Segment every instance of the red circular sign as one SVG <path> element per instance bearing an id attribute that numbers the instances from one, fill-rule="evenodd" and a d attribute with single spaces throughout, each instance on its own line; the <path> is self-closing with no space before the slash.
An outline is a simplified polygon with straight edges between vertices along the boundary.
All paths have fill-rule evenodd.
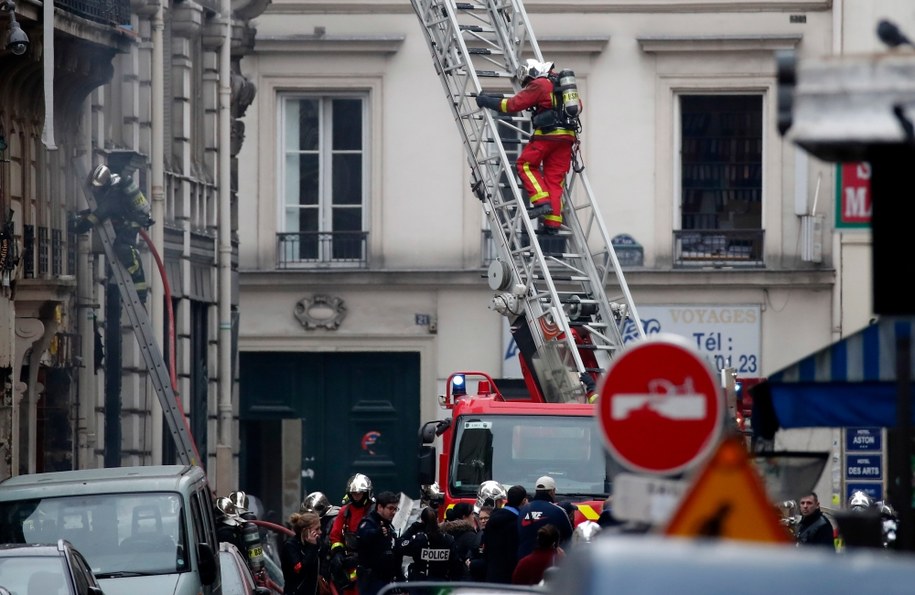
<path id="1" fill-rule="evenodd" d="M 685 339 L 676 335 L 660 334 L 628 347 L 612 362 L 602 384 L 597 413 L 605 441 L 612 455 L 623 464 L 636 471 L 655 474 L 673 474 L 681 472 L 705 457 L 717 443 L 722 430 L 724 406 L 722 392 L 709 365 Z"/>

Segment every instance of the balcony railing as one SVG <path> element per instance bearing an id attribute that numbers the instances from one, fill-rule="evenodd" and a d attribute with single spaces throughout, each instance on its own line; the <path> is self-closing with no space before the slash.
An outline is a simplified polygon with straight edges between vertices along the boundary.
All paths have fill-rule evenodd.
<path id="1" fill-rule="evenodd" d="M 282 269 L 319 267 L 338 268 L 367 268 L 367 231 L 357 231 L 355 232 L 286 232 L 277 234 L 277 268 Z"/>
<path id="2" fill-rule="evenodd" d="M 69 12 L 93 21 L 105 24 L 130 25 L 131 8 L 129 0 L 55 0 L 55 8 Z"/>
<path id="3" fill-rule="evenodd" d="M 764 230 L 756 230 L 689 229 L 691 230 L 675 230 L 673 252 L 675 266 L 684 267 L 726 266 L 755 268 L 764 267 Z"/>

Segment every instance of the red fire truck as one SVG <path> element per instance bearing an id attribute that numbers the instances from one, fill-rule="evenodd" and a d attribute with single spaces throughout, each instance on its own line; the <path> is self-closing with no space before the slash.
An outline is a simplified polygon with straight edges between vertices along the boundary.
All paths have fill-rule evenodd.
<path id="1" fill-rule="evenodd" d="M 446 394 L 440 397 L 442 407 L 450 413 L 450 417 L 425 423 L 420 430 L 419 476 L 426 497 L 437 491 L 430 486 L 437 485 L 441 513 L 458 502 L 475 503 L 480 483 L 495 479 L 508 489 L 512 485 L 523 485 L 532 495 L 537 478 L 544 475 L 553 477 L 557 485 L 557 501 L 570 501 L 576 505 L 575 523 L 597 519 L 604 501 L 610 493 L 613 476 L 621 470 L 618 464 L 606 453 L 598 426 L 594 421 L 594 405 L 582 403 L 554 403 L 534 402 L 523 389 L 515 396 L 509 389 L 503 393 L 488 374 L 481 372 L 458 372 L 450 376 L 446 385 Z M 475 382 L 475 392 L 469 390 Z"/>

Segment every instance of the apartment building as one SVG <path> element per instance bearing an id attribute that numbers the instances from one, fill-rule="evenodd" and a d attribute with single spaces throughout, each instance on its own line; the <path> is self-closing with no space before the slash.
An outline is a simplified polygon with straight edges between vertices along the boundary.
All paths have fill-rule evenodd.
<path id="1" fill-rule="evenodd" d="M 139 242 L 150 293 L 146 306 L 157 341 L 173 375 L 183 411 L 213 485 L 235 490 L 237 435 L 232 419 L 232 321 L 237 320 L 237 292 L 233 293 L 236 218 L 231 166 L 245 135 L 239 119 L 256 91 L 239 67 L 254 35 L 247 21 L 264 9 L 265 3 L 178 2 L 173 4 L 106 0 L 53 3 L 3 2 L 0 11 L 4 48 L 0 56 L 0 87 L 4 99 L 0 114 L 0 213 L 3 229 L 0 362 L 3 398 L 0 407 L 0 476 L 77 468 L 149 464 L 179 460 L 138 344 L 97 240 L 90 234 L 74 234 L 68 223 L 85 205 L 86 176 L 96 164 L 105 163 L 116 173 L 132 175 L 151 202 L 155 223 L 148 231 L 150 243 Z"/>
<path id="2" fill-rule="evenodd" d="M 471 191 L 467 161 L 418 19 L 408 3 L 379 1 L 342 2 L 275 0 L 256 21 L 255 49 L 242 63 L 259 90 L 244 119 L 250 139 L 239 155 L 239 194 L 256 198 L 239 204 L 240 384 L 241 483 L 274 491 L 272 507 L 290 511 L 306 492 L 322 490 L 336 498 L 350 472 L 367 472 L 380 488 L 402 489 L 411 495 L 418 421 L 443 417 L 436 400 L 451 372 L 476 369 L 504 378 L 518 373 L 505 321 L 488 307 L 492 294 L 484 277 L 494 253 L 480 204 Z M 584 103 L 581 154 L 603 216 L 625 264 L 625 275 L 647 332 L 672 332 L 689 337 L 716 367 L 734 366 L 742 377 L 764 376 L 865 325 L 871 316 L 869 231 L 865 225 L 846 225 L 836 213 L 837 165 L 812 158 L 777 132 L 776 51 L 793 49 L 799 57 L 874 51 L 881 47 L 873 32 L 878 18 L 889 16 L 915 24 L 904 2 L 852 0 L 607 1 L 593 2 L 530 0 L 524 4 L 545 59 L 575 71 Z M 788 439 L 813 449 L 832 442 L 831 431 Z"/>

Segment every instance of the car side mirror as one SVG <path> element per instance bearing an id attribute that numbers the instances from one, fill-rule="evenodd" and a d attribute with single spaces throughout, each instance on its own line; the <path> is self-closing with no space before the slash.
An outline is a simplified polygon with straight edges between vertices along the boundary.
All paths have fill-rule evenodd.
<path id="1" fill-rule="evenodd" d="M 202 584 L 207 586 L 212 584 L 216 581 L 218 574 L 218 565 L 216 556 L 212 548 L 206 543 L 198 543 L 197 546 L 198 569 L 200 578 Z"/>
<path id="2" fill-rule="evenodd" d="M 88 595 L 104 595 L 104 593 L 101 587 L 93 586 L 89 586 L 87 591 Z"/>

